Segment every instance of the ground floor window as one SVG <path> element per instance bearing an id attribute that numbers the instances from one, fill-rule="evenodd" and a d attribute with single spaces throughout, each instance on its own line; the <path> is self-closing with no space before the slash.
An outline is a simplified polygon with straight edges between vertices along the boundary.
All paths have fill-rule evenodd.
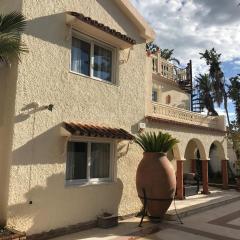
<path id="1" fill-rule="evenodd" d="M 113 149 L 114 144 L 111 142 L 86 141 L 78 141 L 74 140 L 68 142 L 67 151 L 66 178 L 67 182 L 74 182 L 78 183 L 95 182 L 110 181 L 112 178 Z"/>

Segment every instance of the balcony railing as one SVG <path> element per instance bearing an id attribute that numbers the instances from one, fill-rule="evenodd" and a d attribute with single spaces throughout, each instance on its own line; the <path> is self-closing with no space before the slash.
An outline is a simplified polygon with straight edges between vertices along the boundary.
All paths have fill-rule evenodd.
<path id="1" fill-rule="evenodd" d="M 225 120 L 224 116 L 207 116 L 197 113 L 186 110 L 168 105 L 157 103 L 152 103 L 152 108 L 150 111 L 150 116 L 153 117 L 159 118 L 165 120 L 169 120 L 180 123 L 206 127 L 218 130 L 225 131 Z"/>
<path id="2" fill-rule="evenodd" d="M 157 74 L 166 79 L 176 82 L 179 86 L 181 88 L 186 91 L 190 92 L 192 88 L 192 71 L 191 60 L 188 64 L 186 68 L 180 68 L 176 66 L 170 62 L 162 58 L 161 57 L 159 53 L 152 55 L 152 67 L 153 73 Z"/>

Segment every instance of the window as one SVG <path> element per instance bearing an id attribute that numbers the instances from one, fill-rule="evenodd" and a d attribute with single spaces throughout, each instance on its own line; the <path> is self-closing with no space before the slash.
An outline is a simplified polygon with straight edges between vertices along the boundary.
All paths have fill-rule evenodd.
<path id="1" fill-rule="evenodd" d="M 78 37 L 72 36 L 71 63 L 71 71 L 77 73 L 94 78 L 95 79 L 101 80 L 109 82 L 114 82 L 113 75 L 114 70 L 113 65 L 115 57 L 115 49 L 105 44 L 98 42 L 91 38 L 82 36 Z"/>
<path id="2" fill-rule="evenodd" d="M 171 102 L 171 97 L 172 96 L 168 95 L 166 97 L 166 104 L 170 104 Z"/>
<path id="3" fill-rule="evenodd" d="M 89 182 L 110 181 L 112 177 L 111 170 L 111 162 L 113 154 L 113 143 L 109 142 L 102 142 L 84 141 L 80 142 L 76 141 L 69 141 L 67 148 L 67 155 L 66 176 L 66 180 L 70 182 L 84 183 Z"/>
<path id="4" fill-rule="evenodd" d="M 158 95 L 157 90 L 152 90 L 152 101 L 157 102 L 158 100 Z"/>

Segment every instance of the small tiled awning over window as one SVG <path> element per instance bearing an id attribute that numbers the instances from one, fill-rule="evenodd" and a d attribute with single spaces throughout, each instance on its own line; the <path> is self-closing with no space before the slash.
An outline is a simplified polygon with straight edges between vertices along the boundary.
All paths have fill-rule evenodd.
<path id="1" fill-rule="evenodd" d="M 75 12 L 66 12 L 66 23 L 76 29 L 82 32 L 112 45 L 115 46 L 119 47 L 122 49 L 128 48 L 135 44 L 136 44 L 136 40 L 135 40 L 128 36 L 113 29 L 108 26 L 104 25 L 104 24 L 83 15 L 83 14 Z"/>
<path id="2" fill-rule="evenodd" d="M 93 125 L 89 125 L 73 122 L 64 122 L 64 129 L 66 129 L 71 135 L 76 136 L 96 137 L 111 138 L 116 139 L 129 140 L 133 140 L 134 138 L 134 136 L 129 133 L 125 130 L 120 128 L 114 128 L 99 126 Z"/>

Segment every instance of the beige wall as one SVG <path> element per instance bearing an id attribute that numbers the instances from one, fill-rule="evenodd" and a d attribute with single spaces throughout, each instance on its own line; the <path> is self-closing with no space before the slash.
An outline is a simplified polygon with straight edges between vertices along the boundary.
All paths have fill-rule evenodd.
<path id="1" fill-rule="evenodd" d="M 110 0 L 90 0 L 50 1 L 24 0 L 23 5 L 23 12 L 28 19 L 27 30 L 23 38 L 29 49 L 29 53 L 23 57 L 18 70 L 13 149 L 13 157 L 9 195 L 8 223 L 18 229 L 26 231 L 30 234 L 91 220 L 96 219 L 97 215 L 104 211 L 113 212 L 122 215 L 137 212 L 140 208 L 140 203 L 136 196 L 135 185 L 135 173 L 138 162 L 141 158 L 141 151 L 131 144 L 126 156 L 127 144 L 123 142 L 124 148 L 118 146 L 117 171 L 115 183 L 83 187 L 79 186 L 65 187 L 65 180 L 66 157 L 65 159 L 66 138 L 60 136 L 59 126 L 63 121 L 78 120 L 82 123 L 102 124 L 122 128 L 135 133 L 137 128 L 137 123 L 144 118 L 145 90 L 145 43 L 131 23 Z M 102 82 L 80 76 L 69 72 L 70 46 L 69 30 L 65 23 L 65 11 L 76 11 L 99 21 L 137 40 L 137 44 L 131 49 L 119 51 L 119 58 L 118 85 L 107 84 Z M 42 110 L 42 106 L 50 104 L 54 104 L 53 112 Z M 34 202 L 31 206 L 28 201 Z"/>
<path id="2" fill-rule="evenodd" d="M 153 84 L 152 88 L 158 91 L 158 102 L 164 104 L 166 104 L 166 98 L 169 94 L 171 98 L 171 102 L 170 105 L 176 107 L 183 108 L 189 110 L 190 110 L 190 95 L 180 89 L 179 87 L 175 86 L 175 84 L 171 84 L 171 82 L 168 83 L 167 80 L 160 80 L 161 76 L 153 78 Z"/>
<path id="3" fill-rule="evenodd" d="M 97 215 L 104 211 L 125 215 L 140 210 L 141 205 L 137 197 L 135 186 L 135 175 L 137 166 L 142 154 L 141 150 L 132 143 L 128 145 L 126 141 L 118 143 L 116 150 L 116 167 L 115 182 L 106 184 L 84 186 L 65 186 L 66 150 L 67 138 L 60 136 L 60 125 L 63 121 L 77 120 L 83 123 L 101 124 L 116 127 L 121 127 L 133 133 L 137 133 L 137 123 L 144 120 L 145 110 L 151 101 L 151 71 L 146 69 L 145 43 L 129 20 L 121 13 L 111 0 L 51 0 L 23 0 L 23 12 L 28 20 L 26 33 L 23 38 L 29 49 L 29 53 L 23 56 L 18 68 L 13 66 L 13 71 L 5 78 L 8 82 L 10 91 L 13 97 L 5 98 L 13 104 L 16 88 L 15 114 L 13 114 L 14 105 L 5 104 L 10 109 L 6 119 L 9 131 L 1 135 L 1 141 L 10 134 L 12 129 L 11 120 L 14 120 L 14 128 L 13 151 L 10 181 L 8 207 L 8 224 L 29 234 L 37 233 L 77 223 L 96 219 Z M 119 51 L 118 85 L 108 84 L 73 74 L 69 72 L 70 46 L 69 28 L 65 24 L 65 11 L 74 11 L 82 13 L 136 39 L 138 43 L 130 50 Z M 198 138 L 203 143 L 205 150 L 209 151 L 210 143 L 215 140 L 224 141 L 224 137 L 193 129 L 161 124 L 148 124 L 148 130 L 161 130 L 169 132 L 181 141 L 178 145 L 179 154 L 178 159 L 183 159 L 188 141 L 193 138 Z M 1 151 L 2 163 L 7 165 L 9 151 Z M 18 1 L 3 1 L 6 6 L 15 8 Z M 54 104 L 53 112 L 43 110 L 43 105 Z M 1 211 L 6 213 L 6 197 L 1 206 Z M 10 136 L 4 146 L 11 146 Z M 7 220 L 4 213 L 1 220 Z M 7 180 L 3 187 L 6 192 Z"/>

